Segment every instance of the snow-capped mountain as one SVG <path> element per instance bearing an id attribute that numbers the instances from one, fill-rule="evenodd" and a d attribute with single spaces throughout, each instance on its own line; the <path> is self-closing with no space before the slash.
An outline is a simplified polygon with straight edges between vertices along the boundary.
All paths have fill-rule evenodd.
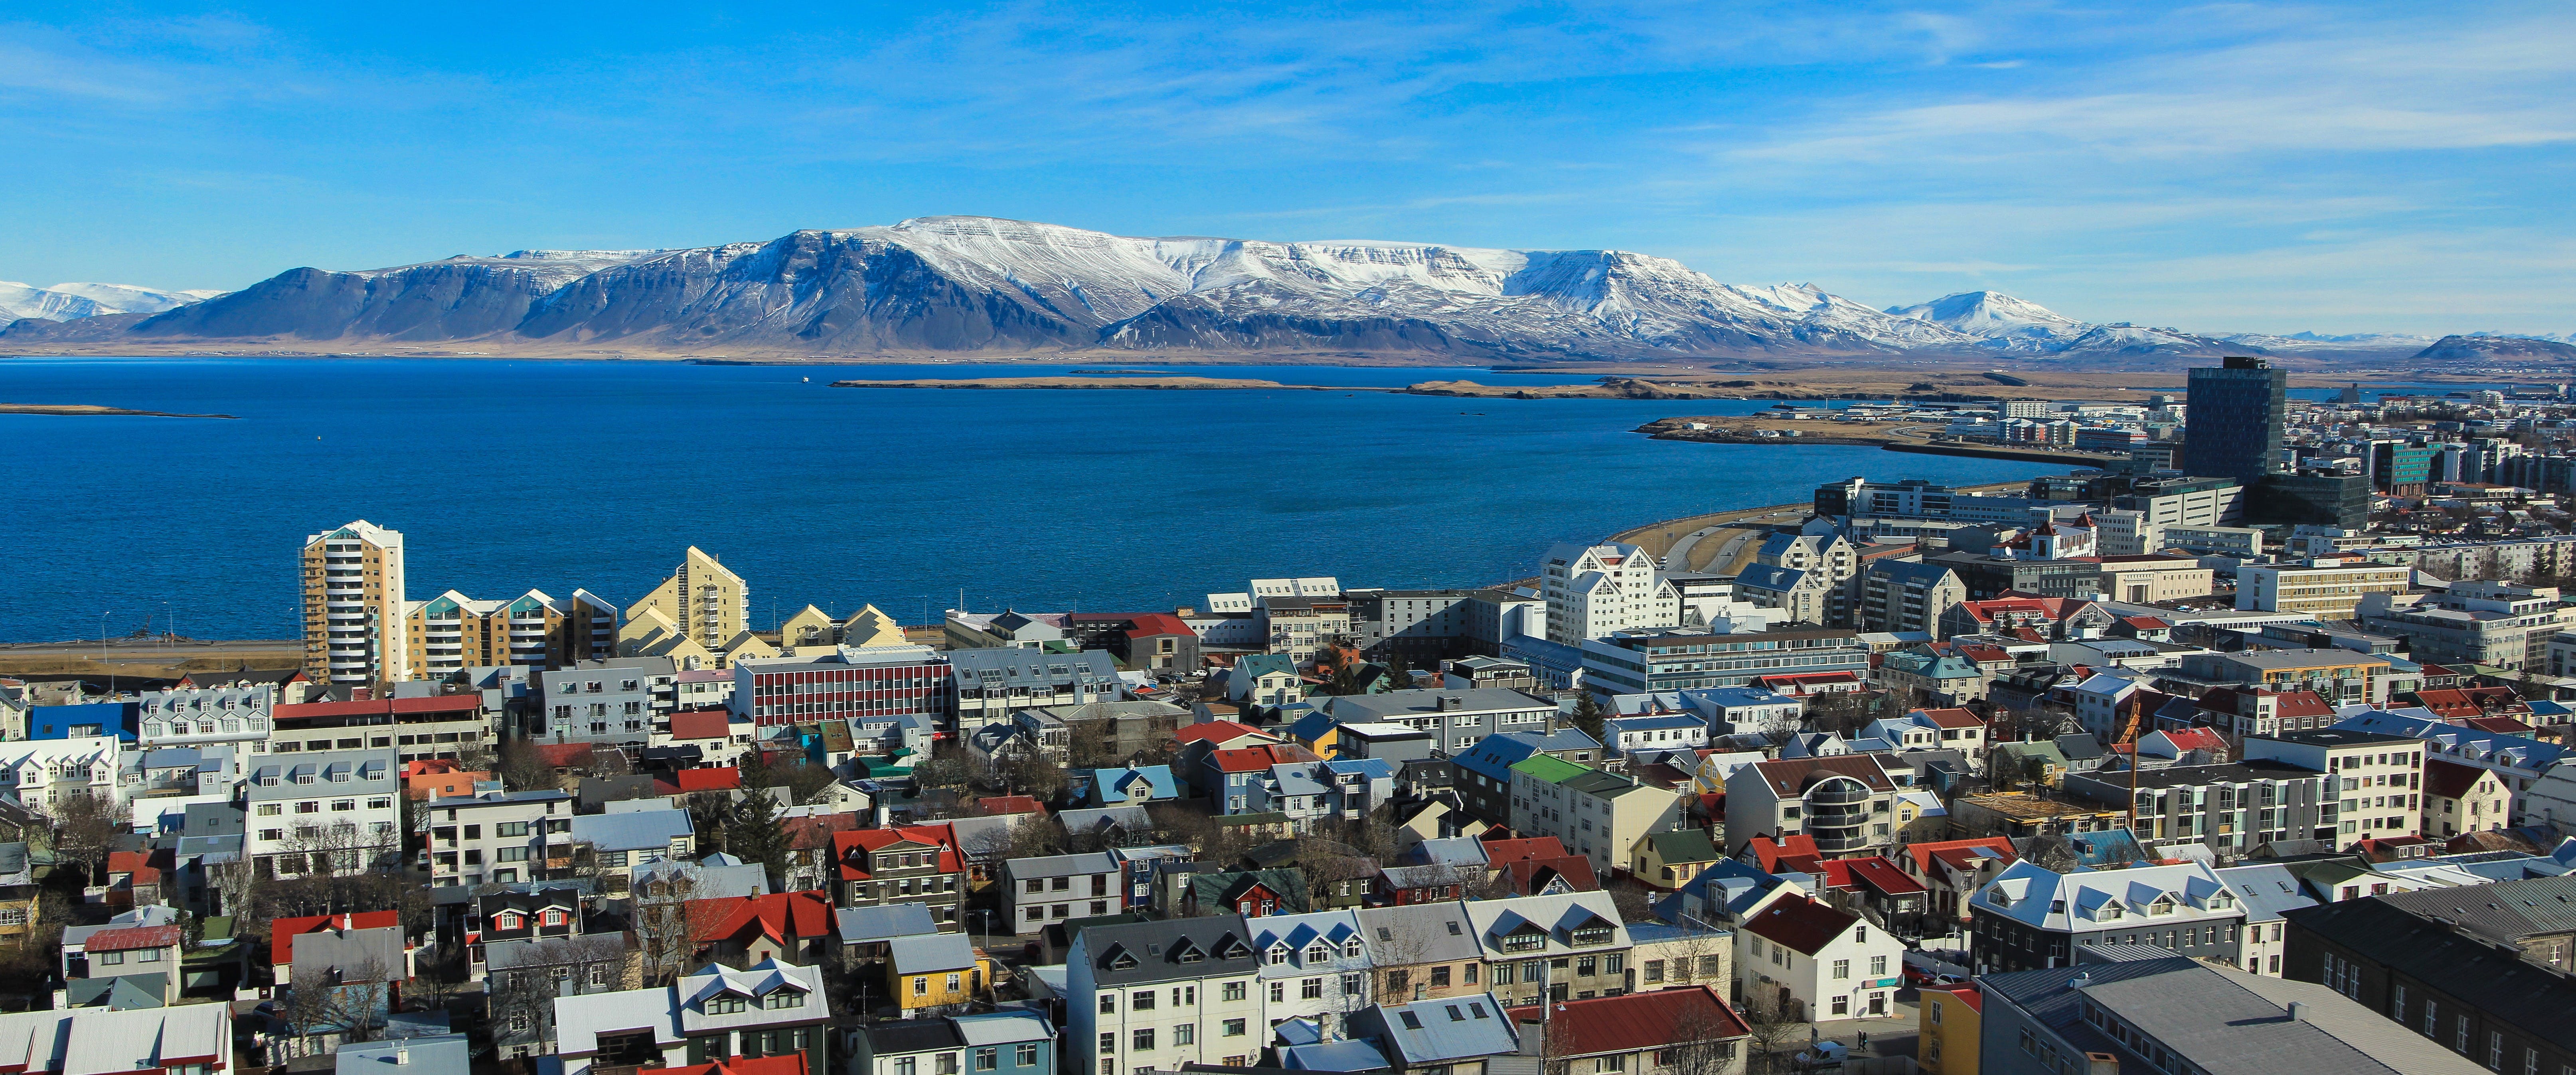
<path id="1" fill-rule="evenodd" d="M 1955 293 L 1926 303 L 1890 308 L 1884 312 L 1899 318 L 1921 321 L 1981 339 L 1983 346 L 2001 350 L 2044 353 L 2060 351 L 2085 334 L 2092 327 L 2019 298 L 1990 291 Z"/>
<path id="2" fill-rule="evenodd" d="M 1745 287 L 1721 283 L 1671 260 L 1617 251 L 1515 251 L 1367 241 L 1277 243 L 1217 238 L 1132 238 L 1051 225 L 975 217 L 929 217 L 883 227 L 795 232 L 771 241 L 665 251 L 527 251 L 354 272 L 297 269 L 227 296 L 152 317 L 129 330 L 140 338 L 466 341 L 525 346 L 705 353 L 1019 352 L 1088 349 L 1314 352 L 1424 352 L 1475 357 L 1613 358 L 1769 351 L 1879 352 L 1973 345 L 1974 338 L 1919 319 L 1896 318 L 1810 286 Z"/>
<path id="3" fill-rule="evenodd" d="M 672 250 L 526 250 L 348 272 L 299 267 L 232 294 L 161 292 L 112 285 L 0 286 L 0 335 L 19 345 L 133 343 L 367 350 L 376 345 L 464 345 L 478 351 L 794 356 L 975 352 L 998 354 L 1108 350 L 1225 353 L 1418 355 L 1427 360 L 1660 359 L 1749 354 L 2001 353 L 2034 358 L 2202 358 L 2226 352 L 2354 349 L 2375 344 L 2302 337 L 2209 337 L 2174 329 L 2082 322 L 2009 295 L 1980 290 L 1881 311 L 1807 284 L 1728 285 L 1669 259 L 1613 250 L 1535 251 L 1355 240 L 1286 243 L 1205 237 L 1141 238 L 988 217 L 927 217 L 887 226 L 799 231 L 771 240 Z"/>
<path id="4" fill-rule="evenodd" d="M 166 291 L 128 285 L 89 283 L 65 283 L 43 288 L 0 280 L 0 324 L 22 318 L 61 321 L 121 313 L 158 313 L 220 295 L 219 291 Z"/>

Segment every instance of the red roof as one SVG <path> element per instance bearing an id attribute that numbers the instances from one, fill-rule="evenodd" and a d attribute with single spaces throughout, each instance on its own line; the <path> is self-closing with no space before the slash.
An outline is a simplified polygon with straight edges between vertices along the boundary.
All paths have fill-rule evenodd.
<path id="1" fill-rule="evenodd" d="M 1188 725 L 1181 728 L 1174 735 L 1184 745 L 1204 739 L 1223 742 L 1249 735 L 1254 736 L 1265 735 L 1260 730 L 1237 722 L 1219 720 Z"/>
<path id="2" fill-rule="evenodd" d="M 1515 859 L 1503 864 L 1503 870 L 1510 880 L 1512 891 L 1525 895 L 1532 894 L 1545 886 L 1552 877 L 1562 877 L 1573 891 L 1596 891 L 1600 888 L 1597 877 L 1587 857 L 1567 854 L 1549 857 Z"/>
<path id="3" fill-rule="evenodd" d="M 1042 818 L 1048 813 L 1044 806 L 1031 796 L 1021 795 L 986 796 L 977 801 L 976 806 L 980 813 L 986 816 L 996 816 L 1034 814 Z"/>
<path id="4" fill-rule="evenodd" d="M 953 827 L 945 825 L 854 830 L 833 835 L 833 849 L 842 880 L 870 880 L 871 876 L 862 864 L 854 864 L 853 855 L 859 851 L 877 852 L 907 841 L 924 848 L 937 847 L 939 869 L 948 872 L 962 872 L 964 868 Z"/>
<path id="5" fill-rule="evenodd" d="M 1212 756 L 1217 767 L 1221 772 L 1236 773 L 1253 772 L 1266 770 L 1275 765 L 1299 759 L 1287 756 L 1273 745 L 1267 744 L 1248 748 L 1216 750 Z"/>
<path id="6" fill-rule="evenodd" d="M 2424 792 L 2429 796 L 2455 799 L 2467 793 L 2488 770 L 2428 756 L 2423 763 L 2422 775 Z"/>
<path id="7" fill-rule="evenodd" d="M 1962 658 L 1978 663 L 2013 663 L 2015 659 L 2010 652 L 1999 646 L 1975 643 L 1959 643 L 1950 645 L 1950 649 Z"/>
<path id="8" fill-rule="evenodd" d="M 2418 705 L 2446 718 L 2480 715 L 2484 710 L 2463 691 L 2452 689 L 2427 689 L 2416 692 L 2416 700 Z"/>
<path id="9" fill-rule="evenodd" d="M 1984 728 L 1984 723 L 1972 712 L 1964 708 L 1918 709 L 1912 715 L 1921 715 L 1936 727 L 1950 729 Z"/>
<path id="10" fill-rule="evenodd" d="M 2324 717 L 2333 715 L 2333 709 L 2316 692 L 2308 690 L 2279 692 L 2275 713 L 2280 717 Z"/>
<path id="11" fill-rule="evenodd" d="M 399 912 L 390 910 L 342 915 L 322 915 L 272 919 L 271 961 L 283 956 L 291 957 L 293 935 L 335 929 L 368 929 L 400 926 Z"/>
<path id="12" fill-rule="evenodd" d="M 2513 716 L 2505 715 L 2465 716 L 2457 719 L 2457 723 L 2491 732 L 2521 735 L 2528 735 L 2536 731 L 2531 725 Z"/>
<path id="13" fill-rule="evenodd" d="M 741 772 L 738 768 L 729 766 L 677 770 L 672 773 L 670 784 L 680 793 L 740 789 L 744 787 Z"/>
<path id="14" fill-rule="evenodd" d="M 818 937 L 830 931 L 833 918 L 832 901 L 821 891 L 804 891 L 765 895 L 686 901 L 694 941 L 702 944 L 717 940 L 738 938 L 755 931 L 776 941 Z"/>
<path id="15" fill-rule="evenodd" d="M 2170 629 L 2171 624 L 2154 617 L 2146 616 L 2122 617 L 2123 622 L 2134 628 L 2151 630 L 2160 629 Z"/>
<path id="16" fill-rule="evenodd" d="M 1195 632 L 1178 616 L 1168 613 L 1146 613 L 1127 618 L 1134 625 L 1127 633 L 1131 639 L 1161 635 L 1186 635 L 1195 637 Z"/>
<path id="17" fill-rule="evenodd" d="M 2214 729 L 2202 727 L 2168 729 L 2154 734 L 2165 736 L 2180 751 L 2201 750 L 2221 751 L 2226 748 L 2225 739 Z"/>
<path id="18" fill-rule="evenodd" d="M 155 851 L 111 851 L 108 857 L 107 869 L 111 874 L 120 873 L 130 874 L 133 883 L 138 885 L 159 883 L 161 872 L 150 863 Z"/>
<path id="19" fill-rule="evenodd" d="M 806 1075 L 807 1068 L 804 1053 L 792 1051 L 777 1055 L 755 1058 L 736 1056 L 725 1061 L 666 1068 L 641 1069 L 636 1075 Z"/>
<path id="20" fill-rule="evenodd" d="M 1893 896 L 1926 893 L 1926 887 L 1906 875 L 1892 863 L 1882 858 L 1850 859 L 1849 875 L 1853 881 L 1875 889 L 1886 895 Z"/>
<path id="21" fill-rule="evenodd" d="M 1731 1041 L 1749 1037 L 1752 1032 L 1727 1004 L 1708 987 L 1661 989 L 1612 997 L 1554 1002 L 1544 1017 L 1549 1021 L 1548 1052 L 1551 1057 L 1579 1057 L 1666 1049 L 1675 1044 L 1714 1041 Z M 1539 1007 L 1512 1008 L 1515 1022 L 1537 1022 L 1543 1018 Z"/>
<path id="22" fill-rule="evenodd" d="M 85 952 L 106 952 L 168 947 L 179 943 L 183 934 L 181 927 L 172 924 L 99 930 L 89 935 L 81 944 Z"/>
<path id="23" fill-rule="evenodd" d="M 1775 842 L 1771 836 L 1754 836 L 1746 846 L 1756 857 L 1756 865 L 1767 873 L 1780 873 L 1783 862 L 1790 859 L 1820 860 L 1822 856 L 1811 836 L 1804 834 L 1790 834 Z"/>
<path id="24" fill-rule="evenodd" d="M 1747 922 L 1745 927 L 1759 936 L 1811 957 L 1861 918 L 1810 899 L 1777 901 Z"/>
<path id="25" fill-rule="evenodd" d="M 1973 1011 L 1982 1012 L 1982 998 L 1981 989 L 1974 985 L 1961 985 L 1949 986 L 1923 986 L 1917 992 L 1934 991 L 1947 993 L 1955 997 Z"/>
<path id="26" fill-rule="evenodd" d="M 730 735 L 731 712 L 722 708 L 704 708 L 674 712 L 670 717 L 671 739 L 682 740 L 724 739 Z"/>
<path id="27" fill-rule="evenodd" d="M 1485 841 L 1483 845 L 1489 864 L 1497 865 L 1514 860 L 1555 858 L 1569 854 L 1558 838 L 1551 836 L 1535 837 L 1514 837 Z"/>
<path id="28" fill-rule="evenodd" d="M 1973 849 L 1984 848 L 1993 851 L 2006 866 L 2017 860 L 2017 853 L 2008 837 L 1991 837 L 1904 845 L 1904 850 L 1913 859 L 1916 871 L 1924 876 L 1932 876 L 1931 863 L 1936 858 L 1962 870 L 1972 870 L 1976 860 L 1983 857 L 1976 854 Z"/>

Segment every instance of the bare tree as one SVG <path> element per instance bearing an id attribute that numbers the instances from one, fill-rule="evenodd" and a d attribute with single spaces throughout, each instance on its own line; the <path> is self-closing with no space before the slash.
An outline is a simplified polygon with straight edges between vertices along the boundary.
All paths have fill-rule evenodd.
<path id="1" fill-rule="evenodd" d="M 625 989 L 630 986 L 631 957 L 623 934 L 586 934 L 535 941 L 523 950 L 527 957 L 508 969 L 493 973 L 489 987 L 496 1044 L 544 1046 L 553 1039 L 553 1003 L 556 997 Z"/>
<path id="2" fill-rule="evenodd" d="M 1623 923 L 1633 924 L 1657 921 L 1652 909 L 1653 896 L 1644 886 L 1632 880 L 1615 880 L 1602 888 L 1610 893 L 1614 904 L 1618 908 Z"/>
<path id="3" fill-rule="evenodd" d="M 1745 1044 L 1748 1053 L 1746 1070 L 1752 1075 L 1789 1071 L 1794 1065 L 1794 1052 L 1810 1038 L 1813 1032 L 1795 1000 L 1781 996 L 1779 991 L 1760 985 L 1757 981 L 1748 990 L 1748 995 L 1736 1010 L 1751 1034 Z"/>
<path id="4" fill-rule="evenodd" d="M 1065 767 L 1057 764 L 1033 749 L 1015 749 L 1006 752 L 995 768 L 996 776 L 1007 790 L 1030 795 L 1045 800 L 1050 800 L 1066 786 Z"/>
<path id="5" fill-rule="evenodd" d="M 539 790 L 560 790 L 560 782 L 555 767 L 538 749 L 536 744 L 524 738 L 514 737 L 504 741 L 500 751 L 497 775 L 509 789 L 516 791 Z"/>
<path id="6" fill-rule="evenodd" d="M 696 951 L 695 927 L 688 905 L 698 888 L 693 871 L 668 869 L 648 874 L 635 891 L 634 927 L 645 985 L 659 985 L 689 970 Z"/>
<path id="7" fill-rule="evenodd" d="M 1686 1006 L 1679 1012 L 1673 1024 L 1671 1044 L 1658 1051 L 1657 1062 L 1672 1075 L 1733 1075 L 1739 1068 L 1739 1055 L 1750 1043 L 1724 1011 L 1725 995 L 1721 990 L 1708 989 L 1712 1004 Z"/>
<path id="8" fill-rule="evenodd" d="M 2070 872 L 2082 864 L 2064 836 L 2043 834 L 2013 841 L 2016 853 L 2021 860 L 2056 873 Z"/>
<path id="9" fill-rule="evenodd" d="M 62 796 L 51 807 L 53 826 L 52 840 L 57 863 L 78 866 L 82 885 L 89 885 L 97 879 L 97 872 L 114 848 L 122 829 L 107 798 L 76 791 Z"/>

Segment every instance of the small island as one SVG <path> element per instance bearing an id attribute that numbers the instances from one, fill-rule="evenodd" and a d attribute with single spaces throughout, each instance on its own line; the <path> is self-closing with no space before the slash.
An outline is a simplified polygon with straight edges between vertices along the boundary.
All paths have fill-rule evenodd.
<path id="1" fill-rule="evenodd" d="M 0 414 L 46 415 L 59 416 L 127 416 L 239 420 L 237 416 L 222 414 L 198 414 L 142 410 L 94 405 L 0 403 Z"/>

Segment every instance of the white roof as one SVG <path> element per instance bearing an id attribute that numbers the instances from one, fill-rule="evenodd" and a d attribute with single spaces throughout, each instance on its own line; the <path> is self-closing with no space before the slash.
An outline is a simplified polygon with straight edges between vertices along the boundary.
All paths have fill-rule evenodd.
<path id="1" fill-rule="evenodd" d="M 2155 923 L 2243 917 L 2243 906 L 2207 864 L 2190 863 L 2060 875 L 2023 860 L 2006 869 L 1974 895 L 1974 906 L 2050 931 L 2077 932 Z M 2171 908 L 2167 914 L 2150 913 L 2161 902 Z"/>

